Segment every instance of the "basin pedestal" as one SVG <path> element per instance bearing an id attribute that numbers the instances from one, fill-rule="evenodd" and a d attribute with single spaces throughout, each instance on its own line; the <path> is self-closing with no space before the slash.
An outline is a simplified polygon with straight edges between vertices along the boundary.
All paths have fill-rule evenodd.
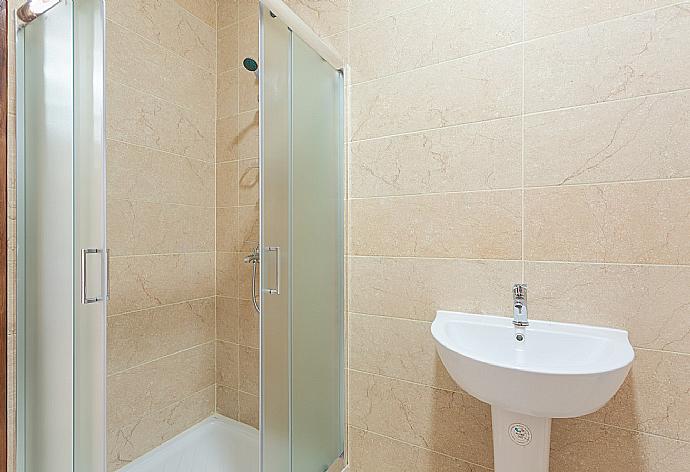
<path id="1" fill-rule="evenodd" d="M 498 407 L 491 406 L 493 431 L 494 463 L 495 472 L 549 472 L 549 460 L 551 425 L 551 418 L 542 418 L 525 415 L 509 411 Z"/>

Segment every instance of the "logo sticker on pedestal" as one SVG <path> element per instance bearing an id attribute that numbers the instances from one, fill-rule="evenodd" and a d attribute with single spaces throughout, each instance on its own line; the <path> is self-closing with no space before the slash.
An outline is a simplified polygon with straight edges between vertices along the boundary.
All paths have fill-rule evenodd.
<path id="1" fill-rule="evenodd" d="M 526 446 L 530 444 L 532 437 L 531 432 L 527 426 L 523 424 L 518 423 L 514 423 L 509 426 L 509 435 L 512 441 L 517 444 L 521 446 Z"/>

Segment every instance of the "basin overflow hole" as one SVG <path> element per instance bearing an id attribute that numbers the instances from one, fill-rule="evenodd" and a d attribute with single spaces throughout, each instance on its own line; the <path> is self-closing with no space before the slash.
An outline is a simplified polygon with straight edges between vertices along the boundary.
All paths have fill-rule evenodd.
<path id="1" fill-rule="evenodd" d="M 529 445 L 532 439 L 532 435 L 530 430 L 527 425 L 519 423 L 514 423 L 509 426 L 509 435 L 512 441 L 521 446 L 525 446 Z"/>
<path id="2" fill-rule="evenodd" d="M 525 338 L 523 334 L 517 334 L 516 336 L 516 340 L 521 342 L 524 341 Z"/>

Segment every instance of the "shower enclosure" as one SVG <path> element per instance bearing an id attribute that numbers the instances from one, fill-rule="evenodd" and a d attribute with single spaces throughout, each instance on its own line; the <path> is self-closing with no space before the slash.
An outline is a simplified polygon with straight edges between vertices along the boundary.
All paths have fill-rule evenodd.
<path id="1" fill-rule="evenodd" d="M 344 136 L 342 60 L 279 0 L 258 1 L 256 10 L 222 19 L 220 6 L 205 25 L 201 9 L 192 15 L 173 0 L 150 2 L 145 19 L 132 2 L 113 2 L 106 11 L 103 0 L 35 0 L 23 5 L 17 36 L 18 197 L 17 274 L 18 289 L 17 470 L 27 472 L 153 471 L 173 460 L 195 470 L 324 472 L 342 457 L 344 446 Z M 239 60 L 223 53 L 229 34 L 257 24 L 258 77 L 240 67 Z M 259 244 L 259 313 L 255 313 L 242 288 L 251 284 L 251 274 L 241 267 L 248 248 Z M 258 161 L 257 206 L 241 192 Z M 244 221 L 256 209 L 259 230 L 256 237 L 238 238 Z M 253 155 L 244 141 L 252 126 L 258 127 L 258 156 Z M 242 411 L 258 392 L 258 421 Z M 252 394 L 251 366 L 255 350 L 258 354 L 257 392 Z M 207 449 L 194 456 L 195 440 L 201 440 Z M 182 46 L 176 34 L 196 34 Z M 244 340 L 256 325 L 256 345 Z M 232 458 L 256 449 L 258 458 Z M 189 30 L 164 28 L 177 24 L 191 25 Z"/>

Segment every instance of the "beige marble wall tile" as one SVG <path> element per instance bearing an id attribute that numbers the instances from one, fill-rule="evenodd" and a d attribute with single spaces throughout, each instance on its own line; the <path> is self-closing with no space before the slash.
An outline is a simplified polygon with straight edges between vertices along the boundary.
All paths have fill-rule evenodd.
<path id="1" fill-rule="evenodd" d="M 259 93 L 258 80 L 254 73 L 242 68 L 239 71 L 238 84 L 239 82 L 239 112 L 246 112 L 258 109 L 258 97 Z"/>
<path id="2" fill-rule="evenodd" d="M 367 0 L 350 0 L 350 28 L 354 28 L 360 25 L 373 22 L 381 18 L 387 17 L 431 2 L 431 0 L 378 0 L 374 2 Z"/>
<path id="3" fill-rule="evenodd" d="M 217 4 L 216 0 L 175 0 L 175 2 L 198 18 L 204 21 L 205 23 L 214 28 L 216 27 L 216 14 Z"/>
<path id="4" fill-rule="evenodd" d="M 217 207 L 216 210 L 216 251 L 227 252 L 234 252 L 239 250 L 240 246 L 238 236 L 238 219 L 236 207 L 228 208 Z"/>
<path id="5" fill-rule="evenodd" d="M 239 50 L 238 62 L 237 67 L 241 67 L 243 59 L 249 56 L 258 62 L 259 58 L 259 26 L 258 7 L 254 14 L 240 20 L 238 24 L 239 36 L 238 50 Z"/>
<path id="6" fill-rule="evenodd" d="M 350 61 L 353 84 L 461 57 L 518 42 L 522 39 L 522 0 L 478 0 L 459 2 L 452 0 L 438 0 L 355 29 L 350 30 Z"/>
<path id="7" fill-rule="evenodd" d="M 217 296 L 216 299 L 216 339 L 232 343 L 238 343 L 240 339 L 241 328 L 240 313 L 238 309 L 238 303 L 237 299 Z"/>
<path id="8" fill-rule="evenodd" d="M 349 57 L 349 38 L 350 34 L 349 30 L 339 33 L 333 35 L 321 38 L 324 42 L 336 52 L 346 62 L 344 63 L 350 64 Z"/>
<path id="9" fill-rule="evenodd" d="M 588 472 L 592 471 L 623 472 L 637 471 L 652 472 L 682 472 L 687 470 L 687 465 L 690 461 L 690 444 L 665 438 L 574 419 L 572 420 L 554 420 L 552 427 L 551 456 L 550 467 L 551 472 Z"/>
<path id="10" fill-rule="evenodd" d="M 111 250 L 113 256 L 130 255 L 135 253 L 134 203 L 129 201 L 123 200 L 107 199 L 106 216 L 107 214 L 107 228 L 106 233 L 108 246 Z"/>
<path id="11" fill-rule="evenodd" d="M 243 254 L 238 256 L 238 298 L 244 300 L 251 300 L 252 296 L 252 264 L 246 263 L 243 262 Z M 252 248 L 246 250 L 247 253 L 255 248 L 256 242 Z M 257 295 L 258 293 L 258 286 L 257 288 Z"/>
<path id="12" fill-rule="evenodd" d="M 237 162 L 225 162 L 216 164 L 216 205 L 219 207 L 230 207 L 238 205 L 238 166 Z"/>
<path id="13" fill-rule="evenodd" d="M 259 9 L 259 5 L 257 0 L 237 0 L 238 8 L 238 15 L 239 19 L 243 19 L 249 16 L 257 15 Z"/>
<path id="14" fill-rule="evenodd" d="M 320 36 L 328 36 L 345 30 L 348 26 L 349 4 L 349 0 L 332 0 L 325 2 L 321 0 L 286 0 L 286 4 L 298 15 Z"/>
<path id="15" fill-rule="evenodd" d="M 419 472 L 423 471 L 444 472 L 488 472 L 490 469 L 456 459 L 419 447 L 402 442 L 368 431 L 357 428 L 351 427 L 348 430 L 348 439 L 349 451 L 348 460 L 351 472 Z"/>
<path id="16" fill-rule="evenodd" d="M 521 280 L 521 261 L 474 261 L 450 259 L 396 258 L 372 257 L 350 257 L 348 263 L 349 309 L 355 312 L 431 321 L 435 318 L 436 310 L 455 310 L 473 313 L 512 314 L 512 285 Z"/>
<path id="17" fill-rule="evenodd" d="M 164 356 L 214 340 L 216 309 L 214 298 L 205 298 L 157 308 L 107 317 L 107 364 L 109 373 L 115 373 Z"/>
<path id="18" fill-rule="evenodd" d="M 455 382 L 451 379 L 436 352 L 436 345 L 431 335 L 431 323 L 425 322 L 350 313 L 348 318 L 349 360 L 349 367 L 355 370 L 372 373 L 451 390 L 460 390 Z M 404 340 L 404 342 L 390 342 L 390 340 Z"/>
<path id="19" fill-rule="evenodd" d="M 610 402 L 602 409 L 588 416 L 588 418 L 598 422 L 633 430 L 656 434 L 664 437 L 686 441 L 690 441 L 690 415 L 688 415 L 688 392 L 690 392 L 690 355 L 642 350 L 637 349 L 631 373 L 622 387 Z"/>
<path id="20" fill-rule="evenodd" d="M 203 68 L 211 71 L 215 70 L 216 60 L 216 33 L 215 29 L 177 4 L 175 0 L 107 0 L 105 9 L 107 18 L 158 44 L 163 46 Z"/>
<path id="21" fill-rule="evenodd" d="M 525 110 L 531 112 L 607 101 L 681 89 L 690 87 L 690 55 L 677 53 L 684 49 L 690 30 L 690 4 L 682 4 L 549 37 L 527 43 L 525 51 Z"/>
<path id="22" fill-rule="evenodd" d="M 185 110 L 170 103 L 113 82 L 107 82 L 108 89 L 106 109 L 107 137 L 115 140 L 122 141 L 205 161 L 214 161 L 215 125 L 213 115 Z"/>
<path id="23" fill-rule="evenodd" d="M 220 28 L 236 23 L 238 19 L 238 0 L 217 0 L 217 27 Z"/>
<path id="24" fill-rule="evenodd" d="M 216 252 L 216 294 L 227 297 L 236 298 L 238 295 L 238 267 L 240 260 L 240 256 L 236 253 Z"/>
<path id="25" fill-rule="evenodd" d="M 252 348 L 257 349 L 259 348 L 259 316 L 256 312 L 251 300 L 239 300 L 239 307 L 238 311 L 239 321 L 239 344 Z"/>
<path id="26" fill-rule="evenodd" d="M 120 83 L 168 101 L 183 108 L 210 114 L 215 112 L 215 99 L 214 95 L 215 73 L 194 66 L 178 55 L 109 20 L 106 25 L 106 70 L 108 80 Z"/>
<path id="27" fill-rule="evenodd" d="M 259 350 L 240 345 L 239 350 L 239 390 L 254 395 L 259 395 Z"/>
<path id="28" fill-rule="evenodd" d="M 216 376 L 215 380 L 217 384 L 233 388 L 237 388 L 239 380 L 238 374 L 239 372 L 239 345 L 222 341 L 216 341 L 216 359 Z"/>
<path id="29" fill-rule="evenodd" d="M 214 250 L 215 244 L 213 231 L 215 215 L 214 209 L 201 207 L 172 204 L 164 204 L 111 199 L 108 202 L 109 217 L 108 222 L 108 240 L 113 256 L 197 252 L 210 252 Z"/>
<path id="30" fill-rule="evenodd" d="M 257 158 L 259 154 L 259 112 L 257 110 L 242 113 L 238 116 L 239 128 L 237 135 L 238 159 L 244 159 Z"/>
<path id="31" fill-rule="evenodd" d="M 240 421 L 257 429 L 259 428 L 259 397 L 240 391 L 239 394 L 239 421 Z"/>
<path id="32" fill-rule="evenodd" d="M 351 133 L 354 140 L 385 136 L 395 134 L 518 115 L 521 109 L 522 59 L 518 47 L 510 47 L 428 67 L 354 86 L 351 91 Z"/>
<path id="33" fill-rule="evenodd" d="M 112 140 L 107 140 L 106 154 L 107 158 L 107 184 L 108 198 L 115 198 L 160 203 L 186 204 L 210 207 L 214 205 L 214 167 L 211 163 Z"/>
<path id="34" fill-rule="evenodd" d="M 183 254 L 117 257 L 111 258 L 111 299 L 108 305 L 108 314 L 115 314 L 196 299 L 214 296 L 214 260 L 213 253 L 198 253 L 196 254 Z"/>
<path id="35" fill-rule="evenodd" d="M 114 429 L 131 423 L 147 415 L 181 400 L 213 384 L 214 380 L 213 368 L 214 342 L 210 342 L 110 376 L 107 382 L 108 394 L 108 427 Z M 182 371 L 186 375 L 179 375 Z"/>
<path id="36" fill-rule="evenodd" d="M 239 188 L 239 205 L 251 205 L 255 206 L 259 204 L 259 163 L 258 159 L 249 159 L 245 160 L 239 161 L 239 180 L 238 184 Z"/>
<path id="37" fill-rule="evenodd" d="M 216 385 L 216 409 L 218 413 L 232 419 L 239 420 L 239 391 L 235 388 L 231 388 L 221 385 Z"/>
<path id="38" fill-rule="evenodd" d="M 525 5 L 525 34 L 528 39 L 591 25 L 604 21 L 676 3 L 674 0 L 623 0 L 611 1 L 583 0 L 575 2 L 568 0 L 526 0 Z"/>
<path id="39" fill-rule="evenodd" d="M 381 434 L 457 458 L 488 467 L 493 465 L 490 409 L 489 405 L 483 403 L 464 393 L 441 390 L 397 380 L 363 373 L 350 370 L 349 375 L 349 422 L 351 426 Z"/>
<path id="40" fill-rule="evenodd" d="M 690 140 L 690 92 L 681 92 L 653 96 L 527 116 L 525 120 L 525 183 L 529 186 L 571 184 L 670 178 L 690 176 L 690 152 L 684 144 Z"/>
<path id="41" fill-rule="evenodd" d="M 217 86 L 217 118 L 220 119 L 236 115 L 239 110 L 239 102 L 240 98 L 238 94 L 239 72 L 238 69 L 233 69 L 218 75 Z"/>
<path id="42" fill-rule="evenodd" d="M 243 206 L 238 208 L 238 221 L 239 241 L 240 247 L 242 251 L 250 251 L 257 245 L 259 238 L 259 211 L 258 204 L 254 206 Z"/>
<path id="43" fill-rule="evenodd" d="M 238 57 L 238 44 L 239 39 L 238 32 L 238 28 L 237 24 L 232 24 L 222 28 L 218 32 L 218 64 L 217 69 L 219 74 L 226 72 L 239 66 Z"/>
<path id="44" fill-rule="evenodd" d="M 505 119 L 399 136 L 356 142 L 350 146 L 350 197 L 383 196 L 438 192 L 515 188 L 521 186 L 522 170 L 522 123 L 520 118 Z"/>
<path id="45" fill-rule="evenodd" d="M 617 265 L 595 264 L 538 263 L 527 262 L 525 266 L 525 280 L 529 286 L 529 296 L 531 315 L 538 319 L 616 327 L 627 330 L 633 346 L 650 349 L 674 351 L 690 354 L 690 294 L 686 289 L 690 284 L 690 268 L 682 266 Z M 641 294 L 645 300 L 641 304 Z"/>
<path id="46" fill-rule="evenodd" d="M 178 402 L 136 420 L 129 424 L 115 427 L 108 425 L 107 434 L 107 443 L 108 471 L 116 470 L 124 466 L 160 444 L 170 439 L 210 415 L 214 409 L 214 386 L 209 386 Z"/>
<path id="47" fill-rule="evenodd" d="M 686 264 L 690 262 L 690 241 L 686 236 L 690 230 L 690 222 L 687 211 L 687 203 L 690 199 L 690 180 L 620 184 L 534 189 L 525 192 L 525 250 L 527 258 L 533 260 L 676 264 Z"/>
<path id="48" fill-rule="evenodd" d="M 350 202 L 350 225 L 351 251 L 352 255 L 365 255 L 510 259 L 520 259 L 521 253 L 520 190 L 430 195 L 354 200 Z"/>
<path id="49" fill-rule="evenodd" d="M 238 116 L 233 115 L 216 120 L 216 162 L 225 162 L 239 159 Z"/>

